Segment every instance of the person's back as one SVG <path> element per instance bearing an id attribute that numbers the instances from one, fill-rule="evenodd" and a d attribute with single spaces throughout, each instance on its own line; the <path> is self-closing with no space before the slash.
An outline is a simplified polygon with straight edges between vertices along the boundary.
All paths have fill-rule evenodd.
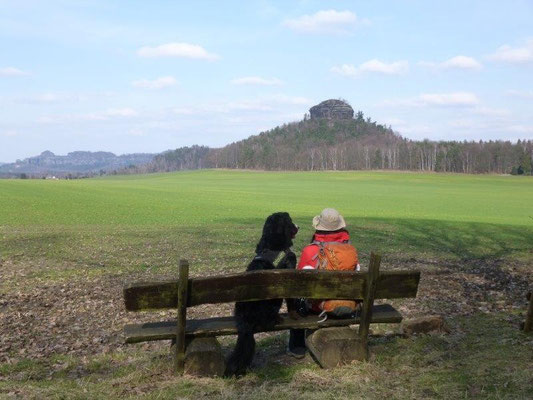
<path id="1" fill-rule="evenodd" d="M 350 244 L 350 236 L 343 217 L 335 209 L 325 208 L 320 215 L 314 217 L 313 224 L 315 231 L 311 243 L 303 249 L 297 269 L 303 270 L 314 269 L 337 270 L 359 270 L 358 257 L 355 247 Z M 357 303 L 352 300 L 329 300 L 306 301 L 309 311 L 316 313 L 327 313 L 333 316 L 342 318 L 351 316 L 356 309 Z M 305 353 L 304 330 L 291 330 L 290 335 L 288 353 L 296 357 L 303 357 Z"/>
<path id="2" fill-rule="evenodd" d="M 310 269 L 341 270 L 359 270 L 358 257 L 355 247 L 351 245 L 349 232 L 345 229 L 346 225 L 343 217 L 336 210 L 329 208 L 325 208 L 321 214 L 313 219 L 313 226 L 316 230 L 310 244 L 303 249 L 297 268 L 301 270 Z M 311 310 L 315 312 L 327 312 L 337 316 L 343 316 L 348 315 L 355 311 L 357 304 L 351 300 L 323 300 L 311 302 Z"/>

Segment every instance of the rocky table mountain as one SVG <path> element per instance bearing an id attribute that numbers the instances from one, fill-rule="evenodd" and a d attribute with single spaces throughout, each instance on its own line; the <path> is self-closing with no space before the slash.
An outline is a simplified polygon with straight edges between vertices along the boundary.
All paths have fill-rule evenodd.
<path id="1" fill-rule="evenodd" d="M 354 110 L 347 102 L 340 100 L 333 99 L 329 99 L 318 104 L 310 108 L 310 115 L 311 119 L 333 119 L 337 120 L 342 119 L 352 119 L 354 115 Z"/>

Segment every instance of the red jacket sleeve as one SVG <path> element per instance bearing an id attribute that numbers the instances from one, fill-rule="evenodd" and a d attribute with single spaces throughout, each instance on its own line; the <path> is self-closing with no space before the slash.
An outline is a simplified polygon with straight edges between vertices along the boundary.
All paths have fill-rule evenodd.
<path id="1" fill-rule="evenodd" d="M 318 262 L 318 258 L 314 257 L 318 254 L 318 246 L 316 245 L 307 245 L 302 251 L 302 252 L 299 263 L 298 264 L 297 269 L 302 269 L 306 266 L 310 266 L 314 268 L 316 268 Z"/>

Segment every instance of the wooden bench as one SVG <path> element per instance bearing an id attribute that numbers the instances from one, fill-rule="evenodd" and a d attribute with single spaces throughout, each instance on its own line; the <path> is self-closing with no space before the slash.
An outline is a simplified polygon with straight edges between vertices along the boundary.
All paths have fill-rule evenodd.
<path id="1" fill-rule="evenodd" d="M 354 319 L 329 319 L 320 323 L 317 315 L 311 315 L 295 320 L 281 313 L 281 321 L 273 327 L 272 331 L 291 329 L 307 329 L 310 333 L 305 340 L 308 348 L 322 366 L 327 367 L 355 359 L 368 360 L 368 335 L 370 323 L 399 323 L 402 319 L 401 314 L 389 304 L 373 305 L 375 299 L 416 298 L 420 271 L 403 271 L 379 272 L 381 256 L 372 253 L 368 272 L 275 270 L 257 271 L 198 278 L 189 278 L 189 263 L 185 260 L 180 260 L 178 280 L 127 284 L 124 288 L 125 307 L 129 311 L 177 309 L 177 320 L 128 325 L 124 329 L 126 343 L 165 340 L 175 341 L 173 348 L 174 367 L 178 374 L 185 372 L 198 375 L 221 375 L 224 369 L 224 360 L 216 336 L 237 334 L 237 330 L 233 316 L 199 319 L 187 319 L 187 308 L 192 306 L 240 301 L 250 301 L 280 298 L 343 299 L 363 299 L 362 309 Z M 343 327 L 336 334 L 320 335 L 321 328 Z M 338 343 L 336 356 L 326 338 L 331 338 L 330 343 Z M 358 332 L 347 327 L 359 323 Z M 348 352 L 348 346 L 356 350 Z"/>

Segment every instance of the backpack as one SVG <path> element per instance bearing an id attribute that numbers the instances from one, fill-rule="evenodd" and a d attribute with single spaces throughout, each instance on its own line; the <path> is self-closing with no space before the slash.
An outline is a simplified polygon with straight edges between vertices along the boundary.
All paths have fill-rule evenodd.
<path id="1" fill-rule="evenodd" d="M 348 242 L 325 242 L 316 241 L 312 242 L 320 248 L 314 259 L 318 258 L 317 269 L 345 271 L 355 271 L 358 264 L 358 257 L 356 249 Z M 332 313 L 337 307 L 348 307 L 353 313 L 357 308 L 358 302 L 351 300 L 324 300 L 319 306 L 323 312 Z"/>

